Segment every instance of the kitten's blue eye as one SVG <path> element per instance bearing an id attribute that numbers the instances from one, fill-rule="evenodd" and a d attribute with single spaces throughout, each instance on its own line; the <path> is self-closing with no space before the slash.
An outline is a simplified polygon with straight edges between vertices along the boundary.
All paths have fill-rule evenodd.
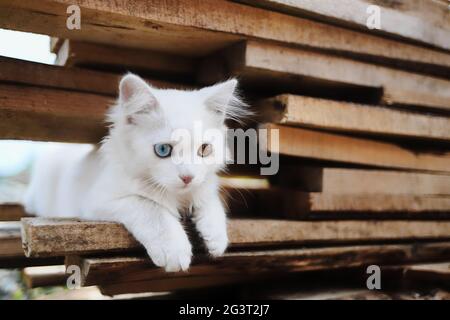
<path id="1" fill-rule="evenodd" d="M 170 156 L 172 151 L 172 145 L 166 143 L 162 143 L 160 144 L 155 144 L 154 146 L 154 150 L 156 155 L 161 158 L 165 158 Z"/>

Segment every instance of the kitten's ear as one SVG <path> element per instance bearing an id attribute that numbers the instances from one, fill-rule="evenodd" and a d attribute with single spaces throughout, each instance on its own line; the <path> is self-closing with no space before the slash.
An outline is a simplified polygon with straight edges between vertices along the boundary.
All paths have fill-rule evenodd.
<path id="1" fill-rule="evenodd" d="M 127 123 L 134 123 L 135 117 L 140 114 L 149 114 L 158 110 L 158 102 L 152 91 L 152 89 L 143 79 L 136 75 L 129 73 L 121 79 L 119 87 L 119 105 L 123 108 L 122 112 L 127 116 Z"/>
<path id="2" fill-rule="evenodd" d="M 130 100 L 134 96 L 144 93 L 148 89 L 148 85 L 143 79 L 138 76 L 131 73 L 129 73 L 122 77 L 119 86 L 119 98 L 121 102 L 126 102 Z"/>
<path id="3" fill-rule="evenodd" d="M 223 121 L 228 118 L 238 120 L 246 114 L 245 105 L 239 98 L 236 92 L 238 82 L 236 79 L 232 79 L 225 82 L 201 89 L 200 92 L 204 97 L 206 106 L 219 117 L 219 120 Z"/>

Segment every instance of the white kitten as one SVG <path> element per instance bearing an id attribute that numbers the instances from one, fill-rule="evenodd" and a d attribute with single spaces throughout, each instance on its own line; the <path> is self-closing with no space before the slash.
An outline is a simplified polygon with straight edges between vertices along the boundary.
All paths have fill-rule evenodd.
<path id="1" fill-rule="evenodd" d="M 242 103 L 235 94 L 236 80 L 232 80 L 196 91 L 164 90 L 151 87 L 136 75 L 128 74 L 121 81 L 118 103 L 109 112 L 108 119 L 111 123 L 110 131 L 99 149 L 92 145 L 68 145 L 52 147 L 39 158 L 34 168 L 32 178 L 24 200 L 26 211 L 40 216 L 55 217 L 78 217 L 84 219 L 114 221 L 122 223 L 146 249 L 153 262 L 169 271 L 186 270 L 190 265 L 192 253 L 190 242 L 180 222 L 180 212 L 192 210 L 192 218 L 210 253 L 215 257 L 223 254 L 227 246 L 226 217 L 223 205 L 219 197 L 217 172 L 225 167 L 225 158 L 222 151 L 226 149 L 225 118 L 238 118 L 246 113 Z M 183 138 L 174 142 L 174 133 L 181 130 L 194 136 L 200 124 L 202 133 L 213 130 L 222 134 L 208 140 L 196 139 L 187 145 Z M 216 161 L 205 161 L 214 157 Z"/>

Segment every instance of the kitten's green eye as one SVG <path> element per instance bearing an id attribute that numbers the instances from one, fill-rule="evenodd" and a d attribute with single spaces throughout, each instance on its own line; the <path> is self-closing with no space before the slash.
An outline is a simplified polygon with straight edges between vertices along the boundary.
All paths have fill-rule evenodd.
<path id="1" fill-rule="evenodd" d="M 170 156 L 172 152 L 172 145 L 166 143 L 162 143 L 160 144 L 155 144 L 154 146 L 154 150 L 156 155 L 161 158 L 165 158 Z"/>
<path id="2" fill-rule="evenodd" d="M 213 149 L 212 145 L 210 144 L 205 143 L 200 146 L 198 150 L 198 155 L 202 157 L 206 157 L 208 156 L 212 153 Z"/>

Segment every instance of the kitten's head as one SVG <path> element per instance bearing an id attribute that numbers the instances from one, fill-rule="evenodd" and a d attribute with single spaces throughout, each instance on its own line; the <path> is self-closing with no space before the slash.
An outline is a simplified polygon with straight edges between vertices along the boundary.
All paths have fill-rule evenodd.
<path id="1" fill-rule="evenodd" d="M 226 143 L 226 128 L 224 121 L 229 118 L 237 120 L 246 114 L 244 105 L 236 94 L 237 80 L 233 79 L 216 85 L 193 91 L 173 90 L 165 90 L 152 87 L 137 75 L 129 74 L 121 78 L 118 103 L 110 110 L 109 120 L 112 125 L 107 141 L 106 156 L 112 157 L 123 165 L 129 175 L 165 190 L 183 193 L 200 186 L 209 177 L 224 168 L 228 151 Z"/>

